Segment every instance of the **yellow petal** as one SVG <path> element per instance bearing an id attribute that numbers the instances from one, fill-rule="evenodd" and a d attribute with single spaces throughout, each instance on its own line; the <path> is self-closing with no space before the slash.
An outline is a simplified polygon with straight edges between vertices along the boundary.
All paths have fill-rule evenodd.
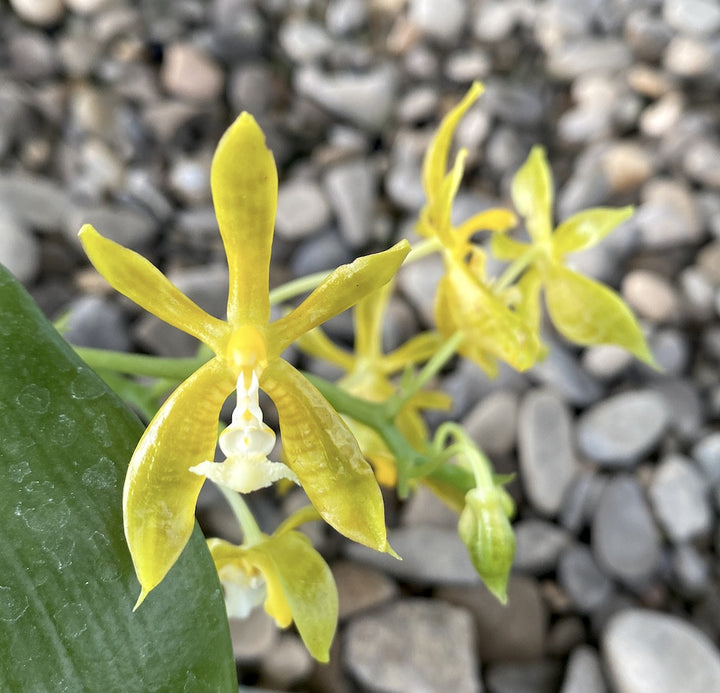
<path id="1" fill-rule="evenodd" d="M 608 287 L 574 272 L 560 265 L 551 265 L 547 272 L 544 285 L 547 308 L 553 323 L 558 330 L 566 339 L 582 345 L 613 344 L 625 348 L 642 361 L 654 366 L 654 360 L 635 317 L 620 297 Z"/>
<path id="2" fill-rule="evenodd" d="M 79 233 L 79 237 L 90 260 L 100 274 L 119 292 L 164 321 L 196 337 L 218 353 L 230 329 L 226 323 L 208 314 L 187 297 L 144 257 L 102 236 L 90 225 L 85 224 Z"/>
<path id="3" fill-rule="evenodd" d="M 230 277 L 228 306 L 228 320 L 235 325 L 243 324 L 266 325 L 269 319 L 269 268 L 275 216 L 277 204 L 277 172 L 272 154 L 266 146 L 264 134 L 251 115 L 243 112 L 224 134 L 219 143 L 212 162 L 211 173 L 211 184 L 214 206 L 227 257 Z"/>
<path id="4" fill-rule="evenodd" d="M 455 130 L 460 120 L 467 111 L 477 100 L 485 88 L 478 82 L 474 82 L 461 102 L 445 115 L 426 153 L 423 164 L 422 181 L 426 195 L 430 200 L 437 193 L 445 176 L 450 145 Z"/>
<path id="5" fill-rule="evenodd" d="M 214 359 L 204 365 L 174 391 L 155 416 L 142 437 L 131 459 L 124 486 L 123 501 L 125 533 L 142 591 L 136 608 L 152 589 L 160 583 L 180 555 L 193 530 L 195 504 L 204 479 L 189 471 L 190 467 L 204 460 L 213 459 L 217 437 L 218 418 L 223 403 L 235 387 L 235 379 L 220 360 Z"/>
<path id="6" fill-rule="evenodd" d="M 526 161 L 513 178 L 511 189 L 512 200 L 517 210 L 525 219 L 528 231 L 532 239 L 537 243 L 542 243 L 550 239 L 553 196 L 553 187 L 551 174 L 543 148 L 534 145 Z"/>
<path id="7" fill-rule="evenodd" d="M 388 549 L 385 526 L 383 501 L 372 470 L 363 457 L 355 439 L 342 419 L 309 381 L 283 359 L 274 359 L 261 375 L 260 386 L 273 399 L 278 411 L 284 453 L 287 464 L 297 475 L 310 500 L 326 522 L 351 539 L 380 551 Z"/>
<path id="8" fill-rule="evenodd" d="M 468 219 L 455 229 L 454 234 L 463 241 L 469 240 L 472 235 L 480 231 L 503 232 L 514 227 L 517 223 L 517 217 L 509 210 L 498 208 L 494 208 L 485 210 L 474 215 Z"/>
<path id="9" fill-rule="evenodd" d="M 565 254 L 575 252 L 593 246 L 599 242 L 621 223 L 634 214 L 634 209 L 631 205 L 621 208 L 594 208 L 577 213 L 559 225 L 553 235 L 553 249 L 557 260 L 561 260 Z"/>
<path id="10" fill-rule="evenodd" d="M 355 304 L 366 295 L 388 282 L 395 274 L 410 250 L 409 242 L 403 240 L 386 251 L 358 258 L 353 263 L 340 266 L 335 270 L 296 308 L 290 313 L 271 324 L 268 329 L 268 356 L 271 358 L 280 354 L 286 347 L 300 336 Z"/>
<path id="11" fill-rule="evenodd" d="M 452 206 L 460 186 L 464 172 L 464 167 L 468 152 L 463 148 L 458 154 L 452 168 L 442 180 L 434 196 L 427 205 L 427 220 L 435 234 L 443 245 L 449 248 L 453 247 L 456 240 L 451 233 L 452 229 Z"/>
<path id="12" fill-rule="evenodd" d="M 425 362 L 437 351 L 445 339 L 440 333 L 433 331 L 426 331 L 412 338 L 396 349 L 382 357 L 381 366 L 384 373 L 388 375 L 401 371 L 407 366 Z"/>
<path id="13" fill-rule="evenodd" d="M 491 239 L 491 243 L 490 247 L 493 255 L 496 259 L 504 261 L 512 261 L 520 257 L 528 251 L 530 247 L 528 244 L 517 241 L 504 234 L 494 234 Z"/>
<path id="14" fill-rule="evenodd" d="M 355 339 L 355 355 L 362 357 L 375 358 L 379 356 L 382 350 L 382 328 L 388 302 L 394 286 L 394 281 L 390 280 L 383 286 L 367 295 L 356 304 L 354 311 Z"/>
<path id="15" fill-rule="evenodd" d="M 329 650 L 336 628 L 338 616 L 338 597 L 333 575 L 324 559 L 312 546 L 308 538 L 295 530 L 271 536 L 268 540 L 248 549 L 248 558 L 258 566 L 265 577 L 268 588 L 268 597 L 266 601 L 266 609 L 271 616 L 279 615 L 281 622 L 286 619 L 288 609 L 304 643 L 311 655 L 320 662 L 328 662 Z"/>
<path id="16" fill-rule="evenodd" d="M 353 354 L 341 348 L 332 341 L 319 326 L 298 337 L 295 343 L 305 353 L 327 361 L 337 366 L 345 371 L 349 371 L 353 369 L 355 361 Z"/>

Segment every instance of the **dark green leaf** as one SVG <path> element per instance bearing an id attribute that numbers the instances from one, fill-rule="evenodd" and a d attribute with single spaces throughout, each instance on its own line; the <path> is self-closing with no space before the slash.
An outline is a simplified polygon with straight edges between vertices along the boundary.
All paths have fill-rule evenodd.
<path id="1" fill-rule="evenodd" d="M 162 691 L 175 692 L 237 691 L 237 683 L 222 595 L 213 565 L 198 527 L 183 555 L 164 582 L 135 613 L 131 612 L 139 590 L 123 535 L 121 511 L 122 485 L 127 463 L 143 428 L 136 418 L 63 341 L 17 282 L 0 266 L 0 566 L 0 690 L 29 692 L 52 691 Z"/>

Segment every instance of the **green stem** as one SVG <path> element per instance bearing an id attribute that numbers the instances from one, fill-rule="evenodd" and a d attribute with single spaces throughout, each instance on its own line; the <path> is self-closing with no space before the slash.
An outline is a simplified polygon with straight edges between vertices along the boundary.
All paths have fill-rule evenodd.
<path id="1" fill-rule="evenodd" d="M 492 287 L 495 294 L 499 294 L 510 286 L 527 268 L 541 252 L 541 249 L 536 246 L 531 246 L 528 250 L 510 264 L 504 271 Z"/>
<path id="2" fill-rule="evenodd" d="M 406 258 L 403 264 L 408 264 L 419 260 L 441 249 L 443 244 L 435 237 L 433 237 L 422 241 L 413 246 L 410 252 Z"/>
<path id="3" fill-rule="evenodd" d="M 151 377 L 164 378 L 175 381 L 183 381 L 208 360 L 203 357 L 197 358 L 170 358 L 82 347 L 74 347 L 75 351 L 88 365 L 97 370 L 108 370 L 120 373 Z"/>
<path id="4" fill-rule="evenodd" d="M 259 543 L 264 540 L 264 536 L 248 506 L 240 494 L 221 484 L 216 484 L 232 509 L 234 514 L 238 521 L 243 533 L 245 539 L 244 545 L 251 546 Z"/>
<path id="5" fill-rule="evenodd" d="M 269 298 L 271 305 L 276 305 L 296 296 L 305 293 L 314 289 L 322 283 L 331 273 L 330 271 L 322 271 L 292 280 L 270 291 Z"/>

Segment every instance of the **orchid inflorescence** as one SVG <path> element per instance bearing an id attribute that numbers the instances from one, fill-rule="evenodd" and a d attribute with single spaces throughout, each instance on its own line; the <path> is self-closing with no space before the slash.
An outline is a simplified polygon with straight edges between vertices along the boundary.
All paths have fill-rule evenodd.
<path id="1" fill-rule="evenodd" d="M 395 555 L 387 540 L 382 496 L 378 483 L 396 487 L 402 498 L 421 482 L 460 513 L 459 533 L 482 580 L 503 603 L 515 545 L 511 525 L 513 503 L 503 485 L 510 479 L 494 475 L 487 459 L 457 424 L 445 423 L 431 436 L 421 410 L 450 408 L 448 395 L 425 388 L 456 352 L 494 377 L 500 360 L 523 372 L 543 358 L 541 293 L 552 324 L 563 337 L 580 345 L 619 344 L 652 366 L 652 358 L 637 322 L 617 293 L 565 266 L 567 255 L 596 243 L 633 212 L 631 208 L 586 210 L 552 228 L 552 178 L 543 150 L 535 147 L 512 181 L 511 196 L 516 211 L 524 221 L 529 243 L 514 237 L 519 218 L 510 209 L 485 209 L 456 227 L 451 220 L 452 204 L 461 182 L 467 153 L 461 149 L 450 166 L 451 141 L 458 122 L 483 91 L 476 82 L 459 105 L 446 114 L 426 153 L 422 175 L 426 201 L 415 228 L 424 239 L 412 252 L 406 239 L 385 251 L 358 259 L 329 273 L 300 304 L 275 321 L 270 320 L 269 268 L 277 198 L 277 171 L 262 131 L 250 114 L 242 113 L 222 137 L 212 162 L 211 181 L 213 200 L 230 273 L 226 321 L 210 315 L 190 300 L 147 260 L 84 225 L 79 236 L 92 263 L 114 288 L 161 319 L 199 339 L 213 354 L 176 388 L 152 418 L 130 461 L 123 493 L 124 530 L 141 587 L 136 609 L 173 567 L 193 531 L 195 505 L 205 478 L 219 485 L 235 512 L 245 538 L 240 546 L 214 538 L 207 542 L 225 591 L 228 614 L 243 617 L 260 602 L 281 628 L 294 622 L 311 655 L 326 662 L 337 621 L 337 594 L 329 567 L 296 526 L 319 517 L 354 542 Z M 435 293 L 435 330 L 421 333 L 388 354 L 382 351 L 382 327 L 396 272 L 404 262 L 437 250 L 446 268 Z M 275 484 L 300 484 L 311 502 L 269 535 L 262 532 L 241 496 Z M 281 355 L 293 342 L 305 352 L 340 367 L 346 374 L 335 384 L 301 373 Z M 331 342 L 319 325 L 354 305 L 355 347 L 353 353 Z M 258 395 L 262 389 L 277 407 L 283 458 L 270 460 L 276 448 L 275 432 L 264 423 Z M 230 424 L 218 435 L 221 406 L 234 391 L 237 400 Z M 499 277 L 487 275 L 487 250 L 509 264 Z M 489 245 L 479 243 L 484 231 L 491 235 Z M 214 462 L 218 443 L 224 459 Z"/>

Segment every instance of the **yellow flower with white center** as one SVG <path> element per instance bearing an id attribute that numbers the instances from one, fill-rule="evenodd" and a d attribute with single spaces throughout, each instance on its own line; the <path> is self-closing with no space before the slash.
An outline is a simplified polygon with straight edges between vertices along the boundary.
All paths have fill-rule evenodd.
<path id="1" fill-rule="evenodd" d="M 285 348 L 303 334 L 351 306 L 393 277 L 410 249 L 406 240 L 382 253 L 360 258 L 335 270 L 297 308 L 270 324 L 269 267 L 277 198 L 277 171 L 261 130 L 250 114 L 242 113 L 223 136 L 212 161 L 211 178 L 213 200 L 229 268 L 227 322 L 210 315 L 179 291 L 161 272 L 140 255 L 104 238 L 88 224 L 79 233 L 91 262 L 115 289 L 168 323 L 198 338 L 213 350 L 216 356 L 201 367 L 173 392 L 150 423 L 130 460 L 123 496 L 125 533 L 141 588 L 138 605 L 167 574 L 188 541 L 194 525 L 194 509 L 204 477 L 189 470 L 194 467 L 250 489 L 253 474 L 261 486 L 288 472 L 266 459 L 269 437 L 254 406 L 254 383 L 269 395 L 277 407 L 285 459 L 320 515 L 343 535 L 377 550 L 388 550 L 382 496 L 373 474 L 350 431 L 330 405 L 299 371 L 279 356 Z M 248 423 L 246 443 L 242 420 L 223 440 L 228 459 L 211 470 L 204 464 L 214 458 L 220 407 L 240 383 L 239 418 Z"/>

